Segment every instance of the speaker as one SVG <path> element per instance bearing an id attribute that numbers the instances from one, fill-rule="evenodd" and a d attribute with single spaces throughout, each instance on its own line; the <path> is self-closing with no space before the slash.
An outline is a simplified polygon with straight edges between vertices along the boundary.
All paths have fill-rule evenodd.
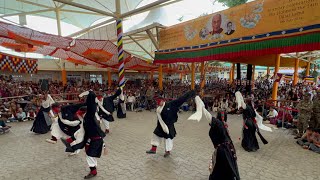
<path id="1" fill-rule="evenodd" d="M 49 89 L 49 83 L 48 79 L 40 79 L 40 86 L 42 91 L 48 91 Z"/>
<path id="2" fill-rule="evenodd" d="M 240 63 L 237 63 L 237 79 L 241 79 L 241 67 Z"/>
<path id="3" fill-rule="evenodd" d="M 253 71 L 252 67 L 253 68 L 252 64 L 248 64 L 247 67 L 247 78 L 246 87 L 246 91 L 249 95 L 251 93 L 251 89 L 252 87 L 251 83 L 252 77 L 252 69 Z"/>

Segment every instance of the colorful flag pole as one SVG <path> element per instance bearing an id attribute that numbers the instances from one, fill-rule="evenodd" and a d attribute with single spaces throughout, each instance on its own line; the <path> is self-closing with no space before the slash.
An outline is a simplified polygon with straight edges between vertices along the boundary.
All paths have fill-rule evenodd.
<path id="1" fill-rule="evenodd" d="M 124 70 L 124 66 L 123 55 L 124 57 L 123 50 L 123 42 L 122 38 L 123 34 L 122 21 L 121 19 L 118 19 L 116 23 L 117 23 L 117 38 L 118 54 L 118 58 L 119 66 L 118 70 L 119 78 L 119 87 L 121 87 L 123 88 L 125 84 Z"/>

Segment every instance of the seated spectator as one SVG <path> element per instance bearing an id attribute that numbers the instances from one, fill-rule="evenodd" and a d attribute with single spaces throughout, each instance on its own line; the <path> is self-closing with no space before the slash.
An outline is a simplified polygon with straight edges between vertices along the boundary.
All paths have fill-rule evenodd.
<path id="1" fill-rule="evenodd" d="M 292 123 L 293 121 L 293 117 L 290 113 L 290 112 L 285 111 L 281 110 L 283 111 L 279 111 L 278 116 L 274 119 L 276 119 L 276 123 L 277 127 L 282 127 L 282 121 L 284 121 L 283 124 L 284 122 L 284 127 L 287 128 L 291 128 L 293 127 Z"/>
<path id="2" fill-rule="evenodd" d="M 36 114 L 33 110 L 29 110 L 29 112 L 27 114 L 27 119 L 30 120 L 34 120 L 36 118 Z"/>
<path id="3" fill-rule="evenodd" d="M 313 128 L 308 127 L 306 131 L 302 137 L 298 140 L 296 141 L 297 143 L 298 144 L 303 147 L 303 148 L 308 149 L 309 146 L 312 142 L 312 137 L 314 132 Z"/>
<path id="4" fill-rule="evenodd" d="M 267 119 L 270 120 L 271 125 L 272 124 L 276 124 L 277 120 L 276 122 L 276 117 L 278 116 L 278 112 L 272 107 L 270 107 L 270 110 L 267 116 Z"/>
<path id="5" fill-rule="evenodd" d="M 24 112 L 22 108 L 19 108 L 17 113 L 16 114 L 17 120 L 20 121 L 26 121 L 27 117 L 25 112 Z"/>
<path id="6" fill-rule="evenodd" d="M 232 102 L 229 104 L 229 114 L 236 114 L 237 112 L 237 108 L 236 103 Z"/>
<path id="7" fill-rule="evenodd" d="M 217 112 L 219 106 L 219 102 L 218 99 L 215 99 L 213 104 L 212 109 L 213 112 Z"/>
<path id="8" fill-rule="evenodd" d="M 10 131 L 9 128 L 10 130 L 11 126 L 6 125 L 4 121 L 2 120 L 0 120 L 0 134 L 2 134 L 6 133 Z"/>
<path id="9" fill-rule="evenodd" d="M 316 131 L 315 129 L 311 138 L 312 143 L 309 146 L 309 150 L 313 151 L 320 154 L 320 129 L 316 129 Z"/>
<path id="10" fill-rule="evenodd" d="M 136 101 L 135 95 L 134 97 L 132 93 L 130 93 L 127 99 L 127 104 L 130 108 L 132 112 L 134 110 L 134 106 Z"/>

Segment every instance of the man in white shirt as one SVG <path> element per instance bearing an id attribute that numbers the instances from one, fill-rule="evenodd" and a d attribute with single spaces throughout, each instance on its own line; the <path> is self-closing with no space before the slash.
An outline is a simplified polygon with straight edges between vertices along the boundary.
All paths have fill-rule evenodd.
<path id="1" fill-rule="evenodd" d="M 132 93 L 131 92 L 127 99 L 128 105 L 130 108 L 131 106 L 131 110 L 132 112 L 134 108 L 134 104 L 136 100 L 135 95 L 134 97 Z"/>
<path id="2" fill-rule="evenodd" d="M 274 118 L 278 116 L 278 112 L 272 107 L 270 107 L 270 110 L 268 116 L 267 114 L 267 118 Z"/>

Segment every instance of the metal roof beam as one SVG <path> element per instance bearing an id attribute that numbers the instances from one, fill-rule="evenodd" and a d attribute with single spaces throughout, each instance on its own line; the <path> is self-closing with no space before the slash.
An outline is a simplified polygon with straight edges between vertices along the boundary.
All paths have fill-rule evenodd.
<path id="1" fill-rule="evenodd" d="M 158 51 L 159 49 L 159 45 L 157 41 L 150 30 L 149 28 L 148 30 L 146 30 L 147 33 L 153 44 L 156 48 Z"/>
<path id="2" fill-rule="evenodd" d="M 154 8 L 154 7 L 170 1 L 173 1 L 171 0 L 159 0 L 154 2 L 141 7 L 125 13 L 121 14 L 121 16 L 119 17 L 123 18 L 134 15 L 140 13 L 141 13 L 150 9 L 150 8 Z"/>
<path id="3" fill-rule="evenodd" d="M 155 56 L 151 55 L 151 53 L 146 50 L 141 44 L 129 35 L 129 38 L 133 41 L 142 49 L 153 59 L 155 58 L 153 57 Z"/>
<path id="4" fill-rule="evenodd" d="M 182 0 L 159 0 L 155 2 L 154 2 L 136 9 L 128 12 L 127 13 L 123 13 L 120 17 L 120 18 L 124 18 L 123 19 L 129 16 L 130 16 L 147 11 L 151 9 L 152 8 L 160 7 L 164 5 L 168 5 Z M 102 22 L 90 27 L 84 29 L 74 33 L 68 36 L 69 37 L 73 37 L 81 35 L 91 30 L 99 27 L 116 20 L 116 17 L 112 16 L 114 17 L 110 19 Z M 55 1 L 60 1 L 58 2 L 65 1 L 66 0 L 53 0 Z M 166 2 L 169 2 L 165 4 L 162 4 Z"/>
<path id="5" fill-rule="evenodd" d="M 109 23 L 115 21 L 116 19 L 117 18 L 112 18 L 110 19 L 97 24 L 81 30 L 72 34 L 71 34 L 67 37 L 73 37 L 81 35 L 91 30 L 92 29 L 94 29 Z"/>
<path id="6" fill-rule="evenodd" d="M 15 0 L 23 3 L 30 4 L 36 6 L 37 6 L 50 9 L 50 8 L 54 8 L 52 7 L 41 4 L 29 1 L 25 0 Z"/>
<path id="7" fill-rule="evenodd" d="M 64 0 L 52 0 L 54 1 L 66 4 L 72 6 L 76 7 L 90 11 L 98 13 L 104 15 L 114 17 L 116 17 L 116 15 L 112 13 L 107 12 L 102 10 L 90 7 L 82 4 L 76 3 L 70 1 Z"/>
<path id="8" fill-rule="evenodd" d="M 87 12 L 74 10 L 64 9 L 60 9 L 61 12 L 65 12 L 76 13 L 81 14 L 96 15 L 101 15 L 101 14 L 94 12 L 87 11 L 89 12 Z"/>
<path id="9" fill-rule="evenodd" d="M 24 12 L 9 14 L 5 14 L 0 16 L 1 18 L 6 17 L 14 16 L 23 15 L 27 15 L 40 13 L 44 12 L 53 11 L 55 10 L 55 8 L 51 8 L 49 9 L 40 10 L 34 11 Z"/>

